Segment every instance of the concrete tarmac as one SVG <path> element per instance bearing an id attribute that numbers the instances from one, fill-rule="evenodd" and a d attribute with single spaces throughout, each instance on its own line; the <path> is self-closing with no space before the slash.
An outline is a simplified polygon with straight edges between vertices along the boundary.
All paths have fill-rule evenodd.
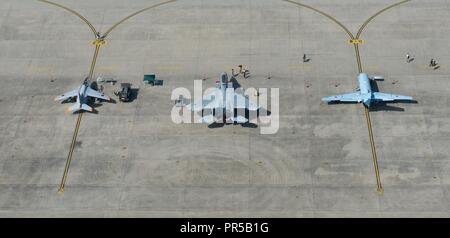
<path id="1" fill-rule="evenodd" d="M 364 110 L 361 105 L 327 105 L 319 100 L 325 96 L 355 91 L 358 71 L 354 50 L 347 35 L 338 25 L 314 11 L 280 0 L 184 0 L 162 6 L 136 16 L 113 30 L 99 53 L 93 77 L 112 77 L 120 82 L 130 82 L 139 89 L 137 99 L 130 103 L 103 103 L 97 106 L 98 114 L 84 114 L 80 127 L 64 194 L 57 194 L 78 115 L 64 113 L 68 104 L 53 102 L 54 97 L 78 86 L 88 74 L 94 50 L 92 32 L 81 20 L 60 8 L 33 0 L 2 0 L 0 7 L 0 154 L 0 217 L 450 217 L 450 82 L 449 76 L 450 54 L 448 50 L 450 3 L 444 0 L 410 1 L 381 14 L 368 25 L 361 38 L 365 42 L 359 46 L 364 73 L 385 76 L 385 81 L 376 83 L 380 91 L 413 96 L 418 104 L 390 104 L 395 108 L 377 107 L 371 114 L 384 194 L 378 195 Z M 244 128 L 236 124 L 213 129 L 204 124 L 173 124 L 170 115 L 174 103 L 170 98 L 173 89 L 183 87 L 193 90 L 194 80 L 203 80 L 203 87 L 213 87 L 220 74 L 242 64 L 252 72 L 249 79 L 237 78 L 244 88 L 280 88 L 280 129 L 275 135 L 260 135 L 260 128 Z M 125 16 L 159 1 L 137 0 L 133 1 L 105 0 L 92 1 L 54 0 L 81 13 L 102 33 Z M 341 21 L 354 35 L 365 20 L 383 8 L 398 1 L 387 0 L 343 1 L 321 0 L 301 0 Z M 155 73 L 164 86 L 154 87 L 143 84 L 143 74 Z M 113 97 L 119 85 L 104 84 L 105 93 Z M 442 66 L 435 71 L 427 66 L 432 57 Z M 304 52 L 312 59 L 307 63 L 301 62 Z M 406 53 L 416 59 L 406 64 Z"/>

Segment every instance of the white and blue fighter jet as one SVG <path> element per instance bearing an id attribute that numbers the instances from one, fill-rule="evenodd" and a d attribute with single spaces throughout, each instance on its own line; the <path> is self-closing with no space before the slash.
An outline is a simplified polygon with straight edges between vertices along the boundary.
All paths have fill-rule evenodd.
<path id="1" fill-rule="evenodd" d="M 234 123 L 243 124 L 249 121 L 245 115 L 245 110 L 256 111 L 259 109 L 257 103 L 253 102 L 246 96 L 236 93 L 232 82 L 229 81 L 227 73 L 222 73 L 220 81 L 217 81 L 217 87 L 210 91 L 208 94 L 204 95 L 202 99 L 192 104 L 187 105 L 187 109 L 196 112 L 202 111 L 203 113 L 201 121 L 206 123 L 221 122 L 225 123 L 226 121 Z M 209 110 L 213 113 L 204 113 L 204 110 Z"/>
<path id="2" fill-rule="evenodd" d="M 359 84 L 359 88 L 356 92 L 345 94 L 325 97 L 321 100 L 329 103 L 332 102 L 349 102 L 362 103 L 369 108 L 373 103 L 380 102 L 408 101 L 413 101 L 413 98 L 409 96 L 405 96 L 386 93 L 376 92 L 372 91 L 370 79 L 366 73 L 361 73 L 358 77 Z M 375 77 L 371 80 L 376 80 L 381 79 Z"/>
<path id="3" fill-rule="evenodd" d="M 76 97 L 76 101 L 74 105 L 68 108 L 67 111 L 70 112 L 74 113 L 82 110 L 84 111 L 93 112 L 93 108 L 87 104 L 89 100 L 89 97 L 96 98 L 108 101 L 111 101 L 111 98 L 107 96 L 102 93 L 91 88 L 89 84 L 87 78 L 80 87 L 71 91 L 65 93 L 55 98 L 55 101 L 58 101 L 63 102 L 67 100 L 72 99 Z"/>

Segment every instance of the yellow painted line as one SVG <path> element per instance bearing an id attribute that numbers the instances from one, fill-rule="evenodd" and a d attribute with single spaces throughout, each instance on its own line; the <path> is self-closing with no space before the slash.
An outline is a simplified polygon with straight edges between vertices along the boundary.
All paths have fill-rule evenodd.
<path id="1" fill-rule="evenodd" d="M 68 156 L 66 163 L 65 169 L 63 175 L 60 186 L 58 190 L 58 191 L 61 195 L 64 191 L 65 186 L 71 162 L 73 156 L 73 152 L 75 147 L 77 137 L 80 126 L 83 113 L 79 113 L 78 117 L 73 135 L 71 144 Z"/>
<path id="2" fill-rule="evenodd" d="M 349 37 L 353 39 L 354 37 L 353 35 L 347 27 L 340 22 L 334 17 L 322 11 L 308 5 L 301 3 L 289 0 L 283 0 L 285 1 L 299 6 L 304 7 L 311 10 L 316 12 L 328 18 L 337 24 L 347 33 Z"/>
<path id="3" fill-rule="evenodd" d="M 78 17 L 88 25 L 94 35 L 96 35 L 97 31 L 91 23 L 83 16 L 74 10 L 67 7 L 63 5 L 46 0 L 37 0 L 39 1 L 53 5 L 61 8 L 66 10 L 70 12 Z"/>
<path id="4" fill-rule="evenodd" d="M 350 45 L 351 44 L 363 44 L 366 42 L 364 40 L 358 39 L 352 39 L 348 41 Z"/>
<path id="5" fill-rule="evenodd" d="M 362 36 L 363 31 L 370 22 L 378 16 L 384 12 L 385 12 L 388 10 L 398 6 L 407 2 L 409 2 L 412 0 L 406 0 L 399 2 L 389 6 L 381 10 L 375 14 L 370 17 L 370 18 L 366 20 L 360 28 L 356 36 L 356 38 L 360 38 L 361 34 Z"/>
<path id="6" fill-rule="evenodd" d="M 106 40 L 97 39 L 93 41 L 92 40 L 92 44 L 97 46 L 101 46 L 106 44 Z"/>
<path id="7" fill-rule="evenodd" d="M 58 190 L 58 193 L 63 194 L 65 189 L 65 185 L 66 183 L 69 170 L 72 159 L 78 133 L 81 123 L 82 117 L 84 113 L 80 111 L 77 121 L 73 135 L 71 144 L 64 171 L 60 186 Z M 93 58 L 92 61 L 90 71 L 88 78 L 90 80 L 91 80 L 93 75 L 95 66 L 100 48 L 101 45 L 96 45 Z"/>
<path id="8" fill-rule="evenodd" d="M 357 66 L 360 74 L 361 73 L 363 72 L 363 71 L 361 59 L 359 48 L 359 45 L 358 44 L 354 44 L 355 54 L 356 54 Z"/>
<path id="9" fill-rule="evenodd" d="M 376 150 L 374 138 L 372 125 L 371 121 L 369 108 L 365 106 L 365 114 L 367 122 L 368 128 L 369 136 L 371 147 L 373 159 L 373 162 L 376 176 L 377 188 L 377 192 L 381 194 L 385 191 L 384 190 L 381 183 L 381 179 L 378 164 L 378 162 Z"/>
<path id="10" fill-rule="evenodd" d="M 168 0 L 170 1 L 161 2 L 145 8 L 133 13 L 124 18 L 115 24 L 106 31 L 104 35 L 105 37 L 109 35 L 109 33 L 124 22 L 133 17 L 137 15 L 147 11 L 151 9 L 157 8 L 157 7 L 171 3 L 178 1 L 176 0 Z"/>

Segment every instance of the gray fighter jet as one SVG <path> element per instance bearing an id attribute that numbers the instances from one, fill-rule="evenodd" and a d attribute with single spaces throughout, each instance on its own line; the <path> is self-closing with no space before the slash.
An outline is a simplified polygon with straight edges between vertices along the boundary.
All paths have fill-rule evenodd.
<path id="1" fill-rule="evenodd" d="M 108 101 L 111 101 L 111 98 L 107 96 L 102 93 L 91 88 L 87 79 L 86 78 L 82 85 L 78 88 L 74 90 L 65 93 L 55 98 L 55 101 L 63 102 L 68 100 L 71 99 L 76 98 L 76 100 L 75 105 L 72 106 L 67 109 L 68 112 L 70 112 L 74 113 L 82 110 L 84 111 L 93 112 L 93 108 L 87 104 L 89 100 L 89 97 L 96 98 Z"/>
<path id="2" fill-rule="evenodd" d="M 206 110 L 210 110 L 213 112 L 208 115 L 203 114 L 202 121 L 207 123 L 220 122 L 224 123 L 227 121 L 240 124 L 246 123 L 249 121 L 245 115 L 245 110 L 254 111 L 258 111 L 259 107 L 256 102 L 252 102 L 249 98 L 243 95 L 236 93 L 232 82 L 229 81 L 227 73 L 222 73 L 220 81 L 217 81 L 217 87 L 206 95 L 200 100 L 187 106 L 188 110 L 195 112 L 198 112 Z"/>

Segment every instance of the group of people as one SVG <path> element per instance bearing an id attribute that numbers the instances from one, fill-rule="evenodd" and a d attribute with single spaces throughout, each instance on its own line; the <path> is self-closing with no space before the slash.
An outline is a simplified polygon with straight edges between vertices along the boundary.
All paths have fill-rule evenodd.
<path id="1" fill-rule="evenodd" d="M 439 66 L 438 65 L 438 63 L 437 65 L 436 60 L 432 59 L 431 58 L 430 65 L 428 66 L 433 67 Z"/>
<path id="2" fill-rule="evenodd" d="M 435 69 L 439 68 L 439 66 L 435 59 L 431 59 L 430 62 L 429 66 L 434 68 Z M 406 55 L 406 59 L 407 63 L 410 63 L 415 60 L 414 59 L 408 52 Z M 305 63 L 310 61 L 309 57 L 308 59 L 306 55 L 307 54 L 303 54 L 303 62 Z"/>
<path id="3" fill-rule="evenodd" d="M 238 65 L 239 70 L 237 74 L 235 74 L 235 70 L 233 68 L 232 71 L 232 77 L 235 77 L 239 75 L 240 74 L 242 74 L 245 79 L 247 79 L 250 75 L 250 71 L 248 69 L 244 69 L 243 66 L 244 65 Z"/>
<path id="4" fill-rule="evenodd" d="M 430 62 L 429 67 L 431 67 L 435 69 L 438 69 L 439 67 L 439 66 L 435 59 L 431 59 Z M 411 57 L 409 53 L 406 54 L 406 59 L 407 63 L 409 63 L 413 61 L 415 59 Z"/>

